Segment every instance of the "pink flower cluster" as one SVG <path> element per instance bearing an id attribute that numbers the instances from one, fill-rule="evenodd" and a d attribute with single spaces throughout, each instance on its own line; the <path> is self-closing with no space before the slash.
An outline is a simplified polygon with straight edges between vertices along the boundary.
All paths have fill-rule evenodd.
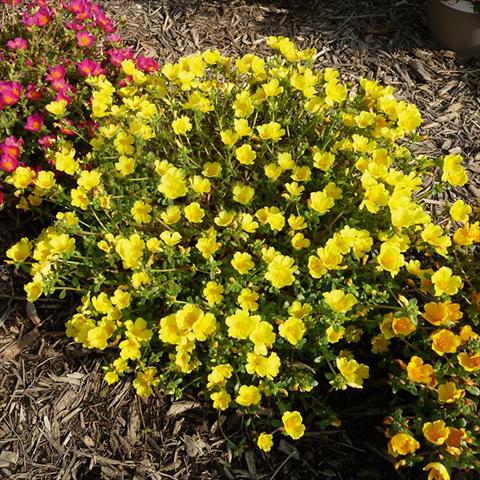
<path id="1" fill-rule="evenodd" d="M 81 149 L 89 148 L 84 139 L 94 134 L 95 124 L 88 118 L 89 86 L 81 79 L 91 76 L 105 75 L 113 82 L 123 85 L 126 81 L 121 69 L 121 63 L 127 59 L 135 61 L 137 68 L 146 73 L 156 72 L 160 66 L 155 60 L 143 55 L 135 57 L 133 49 L 122 47 L 121 38 L 115 32 L 112 22 L 99 6 L 90 0 L 0 0 L 0 12 L 2 4 L 7 5 L 5 15 L 12 14 L 13 38 L 0 40 L 0 70 L 7 76 L 0 79 L 0 111 L 5 111 L 6 126 L 10 135 L 5 139 L 0 138 L 0 180 L 3 172 L 11 173 L 20 165 L 28 165 L 35 170 L 54 167 L 49 150 L 62 135 L 69 136 L 75 145 L 82 143 Z M 45 107 L 50 101 L 66 101 L 67 108 L 60 118 L 50 113 Z M 0 205 L 3 200 L 2 187 L 0 183 Z M 40 38 L 42 49 L 38 48 Z"/>

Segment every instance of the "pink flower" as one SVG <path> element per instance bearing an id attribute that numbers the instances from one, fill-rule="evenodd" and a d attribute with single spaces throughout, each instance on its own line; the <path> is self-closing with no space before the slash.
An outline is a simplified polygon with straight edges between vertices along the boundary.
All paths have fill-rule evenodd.
<path id="1" fill-rule="evenodd" d="M 18 139 L 13 136 L 11 136 L 4 139 L 4 140 L 0 145 L 0 151 L 1 155 L 0 160 L 0 169 L 7 172 L 13 172 L 17 168 L 21 151 L 21 146 L 23 143 L 23 139 Z"/>
<path id="2" fill-rule="evenodd" d="M 107 33 L 113 33 L 115 30 L 112 22 L 105 14 L 101 8 L 98 4 L 94 4 L 92 7 L 93 14 L 97 24 L 99 26 Z"/>
<path id="3" fill-rule="evenodd" d="M 134 58 L 134 54 L 132 49 L 130 48 L 123 48 L 119 49 L 109 49 L 107 52 L 110 58 L 111 63 L 115 66 L 120 67 L 122 62 L 127 59 L 132 59 Z"/>
<path id="4" fill-rule="evenodd" d="M 19 163 L 18 159 L 9 157 L 4 157 L 3 154 L 0 158 L 0 170 L 2 170 L 8 173 L 15 171 L 19 164 Z"/>
<path id="5" fill-rule="evenodd" d="M 61 79 L 54 79 L 51 83 L 53 89 L 58 92 L 59 91 L 67 90 L 69 85 L 67 81 L 63 78 L 59 78 Z"/>
<path id="6" fill-rule="evenodd" d="M 66 72 L 65 68 L 61 65 L 57 65 L 49 68 L 49 72 L 46 76 L 46 80 L 51 82 L 55 80 L 59 80 L 64 78 Z"/>
<path id="7" fill-rule="evenodd" d="M 85 0 L 70 0 L 70 2 L 65 5 L 68 11 L 75 14 L 81 13 L 87 8 L 87 4 Z"/>
<path id="8" fill-rule="evenodd" d="M 1 108 L 7 105 L 13 105 L 17 103 L 20 99 L 23 89 L 21 83 L 17 82 L 10 82 L 0 81 L 0 108 Z"/>
<path id="9" fill-rule="evenodd" d="M 89 47 L 94 43 L 95 37 L 95 36 L 84 30 L 84 31 L 77 32 L 76 37 L 78 46 L 83 47 Z"/>
<path id="10" fill-rule="evenodd" d="M 42 7 L 37 10 L 36 14 L 30 15 L 25 11 L 22 22 L 28 27 L 33 26 L 44 27 L 50 22 L 51 18 L 50 12 L 47 7 Z"/>
<path id="11" fill-rule="evenodd" d="M 100 64 L 94 61 L 87 58 L 84 58 L 81 62 L 77 63 L 77 68 L 81 74 L 81 75 L 86 76 L 90 75 L 95 76 L 97 76 L 104 72 L 102 68 L 101 68 Z"/>
<path id="12" fill-rule="evenodd" d="M 0 205 L 4 203 L 5 202 L 5 198 L 4 193 L 1 189 L 0 192 Z"/>
<path id="13" fill-rule="evenodd" d="M 25 95 L 27 99 L 31 100 L 32 101 L 38 101 L 43 95 L 43 89 L 40 89 L 31 84 L 28 84 L 27 87 Z"/>
<path id="14" fill-rule="evenodd" d="M 77 32 L 81 31 L 84 27 L 81 23 L 69 21 L 65 23 L 65 26 L 69 29 L 73 31 Z"/>
<path id="15" fill-rule="evenodd" d="M 10 5 L 14 6 L 18 5 L 23 1 L 21 0 L 1 0 L 1 3 L 8 5 Z"/>
<path id="16" fill-rule="evenodd" d="M 54 134 L 49 134 L 43 136 L 38 139 L 38 143 L 43 149 L 47 149 L 51 147 L 54 144 L 56 137 Z"/>
<path id="17" fill-rule="evenodd" d="M 28 46 L 28 43 L 26 39 L 19 37 L 12 39 L 7 42 L 7 47 L 12 50 L 27 50 Z"/>
<path id="18" fill-rule="evenodd" d="M 152 58 L 151 57 L 147 57 L 140 55 L 137 59 L 136 65 L 138 69 L 143 70 L 141 71 L 152 73 L 157 71 L 159 67 L 158 63 Z"/>
<path id="19" fill-rule="evenodd" d="M 68 96 L 68 89 L 64 89 L 66 90 L 61 90 L 57 92 L 57 94 L 55 98 L 55 101 L 65 100 L 69 106 L 72 100 L 70 96 L 69 94 Z"/>
<path id="20" fill-rule="evenodd" d="M 115 33 L 112 33 L 108 35 L 107 38 L 108 41 L 113 44 L 122 42 L 121 41 L 121 37 L 120 35 Z"/>
<path id="21" fill-rule="evenodd" d="M 42 115 L 38 114 L 33 114 L 29 116 L 28 116 L 25 124 L 24 127 L 27 131 L 33 132 L 35 133 L 41 130 L 42 126 L 44 125 L 44 121 Z"/>

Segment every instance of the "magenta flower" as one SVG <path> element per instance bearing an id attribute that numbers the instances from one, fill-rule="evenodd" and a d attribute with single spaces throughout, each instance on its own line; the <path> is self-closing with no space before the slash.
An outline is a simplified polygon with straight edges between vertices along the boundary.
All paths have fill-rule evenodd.
<path id="1" fill-rule="evenodd" d="M 69 29 L 73 31 L 77 32 L 81 31 L 84 27 L 81 23 L 77 22 L 70 21 L 65 23 L 65 26 Z"/>
<path id="2" fill-rule="evenodd" d="M 1 3 L 8 5 L 10 5 L 14 6 L 18 5 L 23 1 L 21 0 L 1 0 Z"/>
<path id="3" fill-rule="evenodd" d="M 21 150 L 21 146 L 23 143 L 23 139 L 18 139 L 13 136 L 11 136 L 4 139 L 4 140 L 0 145 L 0 169 L 9 173 L 14 171 L 18 167 Z"/>
<path id="4" fill-rule="evenodd" d="M 67 81 L 63 78 L 59 78 L 61 79 L 54 79 L 51 83 L 53 89 L 58 92 L 59 91 L 67 90 L 69 85 Z"/>
<path id="5" fill-rule="evenodd" d="M 66 72 L 65 68 L 61 65 L 57 65 L 49 68 L 49 72 L 46 76 L 46 80 L 51 82 L 55 80 L 63 79 L 66 73 Z"/>
<path id="6" fill-rule="evenodd" d="M 44 124 L 44 120 L 41 114 L 33 114 L 29 116 L 28 116 L 26 122 L 24 126 L 25 130 L 35 133 L 39 131 L 40 131 Z"/>
<path id="7" fill-rule="evenodd" d="M 101 8 L 98 4 L 94 4 L 92 9 L 96 23 L 101 28 L 107 33 L 113 33 L 115 30 L 112 22 L 105 14 Z"/>
<path id="8" fill-rule="evenodd" d="M 22 85 L 18 82 L 10 82 L 0 81 L 0 108 L 1 108 L 7 105 L 13 105 L 17 103 L 20 99 L 23 89 Z"/>
<path id="9" fill-rule="evenodd" d="M 43 136 L 38 139 L 38 144 L 39 144 L 41 148 L 46 149 L 50 148 L 55 142 L 56 138 L 57 137 L 53 134 L 48 134 Z"/>
<path id="10" fill-rule="evenodd" d="M 37 10 L 36 14 L 30 15 L 26 12 L 25 13 L 22 21 L 25 26 L 29 27 L 33 26 L 42 27 L 46 26 L 51 20 L 51 16 L 49 11 L 47 7 L 42 7 Z"/>
<path id="11" fill-rule="evenodd" d="M 20 37 L 16 37 L 16 38 L 9 40 L 6 45 L 9 49 L 14 50 L 27 50 L 28 46 L 28 43 L 26 39 Z"/>
<path id="12" fill-rule="evenodd" d="M 115 66 L 120 67 L 122 62 L 127 59 L 132 59 L 134 58 L 134 54 L 132 49 L 130 48 L 123 48 L 119 49 L 109 49 L 107 52 L 110 58 L 111 63 Z"/>
<path id="13" fill-rule="evenodd" d="M 1 189 L 0 192 L 0 205 L 4 203 L 5 201 L 5 196 L 3 191 Z"/>
<path id="14" fill-rule="evenodd" d="M 78 46 L 83 47 L 89 47 L 94 43 L 95 37 L 95 36 L 84 30 L 84 31 L 77 32 L 76 37 Z"/>
<path id="15" fill-rule="evenodd" d="M 31 84 L 28 84 L 26 90 L 25 94 L 26 98 L 32 101 L 38 101 L 43 95 L 43 89 L 40 89 Z"/>
<path id="16" fill-rule="evenodd" d="M 77 63 L 77 68 L 81 74 L 81 75 L 86 76 L 92 75 L 93 76 L 97 76 L 104 72 L 102 68 L 101 68 L 100 64 L 94 61 L 87 58 L 84 58 L 81 62 Z"/>
<path id="17" fill-rule="evenodd" d="M 137 68 L 145 72 L 147 72 L 152 73 L 157 71 L 159 67 L 158 63 L 152 58 L 151 57 L 147 57 L 140 55 L 137 59 L 136 64 Z"/>

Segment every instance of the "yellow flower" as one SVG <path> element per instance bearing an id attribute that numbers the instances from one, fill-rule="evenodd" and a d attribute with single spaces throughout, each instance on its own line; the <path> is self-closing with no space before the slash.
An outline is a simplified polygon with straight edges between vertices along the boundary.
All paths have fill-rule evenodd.
<path id="1" fill-rule="evenodd" d="M 228 146 L 231 146 L 235 144 L 239 137 L 237 133 L 234 131 L 230 130 L 226 130 L 221 132 L 220 133 L 221 139 L 224 144 Z"/>
<path id="2" fill-rule="evenodd" d="M 135 272 L 134 274 L 133 272 L 131 279 L 131 283 L 134 289 L 138 289 L 142 287 L 141 286 L 150 284 L 151 280 L 149 276 L 146 272 Z"/>
<path id="3" fill-rule="evenodd" d="M 134 204 L 130 211 L 135 222 L 140 223 L 149 223 L 152 218 L 150 214 L 152 211 L 152 206 L 148 203 L 141 200 L 137 200 Z"/>
<path id="4" fill-rule="evenodd" d="M 348 91 L 346 86 L 340 84 L 336 81 L 330 81 L 326 83 L 325 88 L 326 98 L 325 100 L 327 104 L 332 105 L 335 103 L 342 103 L 347 97 Z"/>
<path id="5" fill-rule="evenodd" d="M 119 380 L 119 376 L 116 372 L 110 371 L 105 373 L 104 378 L 107 384 L 110 385 L 111 385 L 115 383 Z"/>
<path id="6" fill-rule="evenodd" d="M 179 135 L 183 135 L 190 131 L 192 129 L 192 125 L 188 116 L 184 115 L 172 121 L 172 127 L 175 134 Z"/>
<path id="7" fill-rule="evenodd" d="M 251 145 L 247 144 L 243 144 L 243 145 L 237 148 L 235 154 L 237 159 L 241 164 L 246 165 L 250 165 L 254 164 L 254 161 L 257 156 L 256 152 L 252 149 Z"/>
<path id="8" fill-rule="evenodd" d="M 181 211 L 179 207 L 175 205 L 171 205 L 163 212 L 160 215 L 161 220 L 168 225 L 170 225 L 174 224 L 180 220 L 181 215 Z"/>
<path id="9" fill-rule="evenodd" d="M 57 254 L 61 254 L 71 252 L 75 250 L 75 239 L 70 237 L 68 234 L 59 234 L 57 235 L 51 235 L 49 240 L 50 246 L 52 250 L 52 253 Z"/>
<path id="10" fill-rule="evenodd" d="M 78 185 L 84 189 L 85 191 L 89 191 L 96 187 L 100 184 L 100 179 L 102 174 L 96 170 L 86 171 L 88 170 L 83 170 L 80 175 L 77 181 Z"/>
<path id="11" fill-rule="evenodd" d="M 333 326 L 329 326 L 326 331 L 327 337 L 327 339 L 329 343 L 336 343 L 344 336 L 346 329 L 342 326 L 337 329 L 336 330 Z"/>
<path id="12" fill-rule="evenodd" d="M 258 293 L 248 288 L 244 288 L 241 292 L 237 299 L 239 306 L 244 310 L 250 311 L 254 311 L 258 309 L 258 305 L 257 301 L 259 297 Z"/>
<path id="13" fill-rule="evenodd" d="M 147 328 L 148 326 L 147 322 L 143 318 L 139 317 L 134 322 L 131 320 L 127 320 L 124 325 L 126 329 L 125 336 L 128 338 L 132 338 L 136 339 L 140 343 L 147 342 L 151 339 L 153 335 L 153 331 Z"/>
<path id="14" fill-rule="evenodd" d="M 271 140 L 275 142 L 279 140 L 283 137 L 286 132 L 281 126 L 278 122 L 272 121 L 272 122 L 258 126 L 257 125 L 257 129 L 262 140 Z"/>
<path id="15" fill-rule="evenodd" d="M 457 349 L 461 344 L 462 342 L 461 338 L 449 330 L 445 329 L 441 329 L 432 334 L 430 338 L 432 341 L 432 348 L 437 354 L 442 355 L 445 353 L 455 353 Z"/>
<path id="16" fill-rule="evenodd" d="M 381 268 L 391 273 L 392 278 L 397 275 L 400 269 L 405 263 L 404 257 L 401 253 L 400 248 L 395 244 L 388 242 L 384 242 L 381 246 L 379 255 L 377 256 L 377 260 Z"/>
<path id="17" fill-rule="evenodd" d="M 255 265 L 250 254 L 245 252 L 241 253 L 242 252 L 236 252 L 233 257 L 231 261 L 231 265 L 242 275 L 247 273 L 255 267 Z"/>
<path id="18" fill-rule="evenodd" d="M 121 155 L 119 158 L 118 162 L 115 163 L 115 167 L 120 174 L 121 176 L 125 177 L 129 175 L 135 171 L 136 162 L 133 158 L 125 156 L 126 155 Z"/>
<path id="19" fill-rule="evenodd" d="M 281 288 L 292 285 L 295 280 L 295 272 L 296 266 L 294 262 L 294 259 L 288 256 L 280 255 L 276 255 L 274 259 L 268 264 L 267 271 L 264 278 L 269 281 L 275 288 Z"/>
<path id="20" fill-rule="evenodd" d="M 197 193 L 202 194 L 209 193 L 211 189 L 211 184 L 210 180 L 199 175 L 195 175 L 191 180 L 192 189 Z"/>
<path id="21" fill-rule="evenodd" d="M 111 297 L 110 298 L 111 303 L 116 306 L 119 310 L 122 310 L 126 308 L 130 305 L 131 299 L 131 294 L 127 291 L 120 289 L 122 288 L 117 288 L 114 292 L 113 296 Z"/>
<path id="22" fill-rule="evenodd" d="M 397 433 L 389 440 L 388 447 L 388 453 L 394 457 L 396 457 L 401 454 L 402 456 L 415 453 L 420 447 L 420 443 L 416 439 L 410 435 L 406 433 Z"/>
<path id="23" fill-rule="evenodd" d="M 460 399 L 464 394 L 464 390 L 458 388 L 454 382 L 448 382 L 438 386 L 438 398 L 440 402 L 445 403 L 453 403 Z"/>
<path id="24" fill-rule="evenodd" d="M 326 302 L 330 307 L 334 312 L 345 313 L 351 309 L 357 302 L 355 296 L 349 293 L 345 294 L 342 290 L 335 289 L 329 292 L 325 292 L 322 294 Z"/>
<path id="25" fill-rule="evenodd" d="M 438 445 L 442 445 L 449 436 L 450 431 L 443 420 L 436 420 L 438 421 L 424 423 L 422 430 L 424 437 L 431 443 Z"/>
<path id="26" fill-rule="evenodd" d="M 270 451 L 273 445 L 273 436 L 274 435 L 263 432 L 258 436 L 257 443 L 258 447 L 262 450 L 266 452 Z"/>
<path id="27" fill-rule="evenodd" d="M 261 400 L 261 394 L 257 386 L 249 385 L 251 386 L 242 385 L 239 390 L 237 396 L 235 400 L 237 404 L 247 407 L 259 404 Z"/>
<path id="28" fill-rule="evenodd" d="M 344 357 L 340 357 L 336 359 L 336 363 L 337 367 L 342 375 L 346 381 L 347 385 L 354 388 L 363 388 L 363 381 L 369 377 L 369 367 L 360 363 L 353 359 L 348 359 Z"/>
<path id="29" fill-rule="evenodd" d="M 422 469 L 425 471 L 429 471 L 428 480 L 450 480 L 450 475 L 448 471 L 444 465 L 439 462 L 432 462 L 428 464 Z"/>
<path id="30" fill-rule="evenodd" d="M 214 254 L 218 251 L 222 244 L 216 241 L 216 232 L 212 229 L 205 234 L 199 238 L 196 244 L 197 249 L 199 250 L 204 258 L 208 259 L 212 258 Z"/>
<path id="31" fill-rule="evenodd" d="M 310 193 L 309 204 L 309 208 L 311 208 L 317 212 L 321 215 L 323 215 L 329 211 L 334 205 L 334 199 L 328 195 L 325 191 L 319 191 Z"/>
<path id="32" fill-rule="evenodd" d="M 466 371 L 471 372 L 475 372 L 480 370 L 480 353 L 470 354 L 463 352 L 457 355 L 457 359 L 460 364 Z"/>
<path id="33" fill-rule="evenodd" d="M 156 377 L 157 371 L 156 367 L 150 366 L 152 367 L 146 367 L 141 371 L 137 371 L 136 377 L 133 382 L 133 385 L 138 395 L 144 398 L 149 397 L 152 393 L 152 387 L 159 385 L 160 379 Z"/>
<path id="34" fill-rule="evenodd" d="M 25 291 L 27 295 L 27 299 L 29 302 L 33 302 L 37 300 L 41 295 L 43 291 L 43 283 L 39 281 L 34 280 L 34 281 L 27 283 L 24 287 L 24 291 Z"/>
<path id="35" fill-rule="evenodd" d="M 237 309 L 235 313 L 231 315 L 226 317 L 225 322 L 228 328 L 228 335 L 233 338 L 242 339 L 247 339 L 261 320 L 261 317 L 257 315 L 250 315 L 248 311 Z"/>
<path id="36" fill-rule="evenodd" d="M 465 170 L 461 164 L 463 160 L 461 155 L 457 154 L 450 154 L 444 157 L 443 166 L 442 180 L 445 181 L 454 186 L 462 186 L 466 184 L 468 180 L 467 174 Z"/>
<path id="37" fill-rule="evenodd" d="M 304 322 L 300 318 L 291 317 L 279 325 L 279 335 L 293 345 L 297 345 L 303 337 L 305 333 L 306 329 Z"/>
<path id="38" fill-rule="evenodd" d="M 429 364 L 424 364 L 423 359 L 417 356 L 412 356 L 407 366 L 407 372 L 409 380 L 416 383 L 420 383 L 434 386 L 433 385 L 436 383 L 435 375 L 435 371 L 433 367 Z"/>
<path id="39" fill-rule="evenodd" d="M 210 398 L 213 402 L 213 407 L 218 410 L 224 411 L 225 410 L 229 407 L 231 400 L 232 400 L 230 394 L 229 394 L 224 390 L 220 390 L 222 391 L 211 393 Z"/>
<path id="40" fill-rule="evenodd" d="M 38 172 L 37 176 L 34 182 L 35 186 L 40 189 L 43 190 L 48 190 L 52 188 L 55 184 L 55 177 L 54 172 L 42 170 L 43 171 Z"/>
<path id="41" fill-rule="evenodd" d="M 209 177 L 210 178 L 219 176 L 222 170 L 222 167 L 220 163 L 216 162 L 207 162 L 203 165 L 203 169 L 202 172 L 205 177 Z"/>
<path id="42" fill-rule="evenodd" d="M 408 132 L 414 130 L 422 123 L 422 119 L 419 111 L 417 107 L 413 104 L 409 104 L 409 105 L 401 109 L 398 114 L 398 118 L 397 122 L 399 127 Z"/>
<path id="43" fill-rule="evenodd" d="M 197 202 L 192 202 L 184 208 L 184 214 L 187 219 L 188 220 L 193 223 L 201 223 L 205 215 L 205 210 L 201 208 L 199 203 Z"/>
<path id="44" fill-rule="evenodd" d="M 234 211 L 227 211 L 223 210 L 218 213 L 218 214 L 214 219 L 214 223 L 219 226 L 221 227 L 225 227 L 231 224 L 236 216 L 236 212 Z"/>
<path id="45" fill-rule="evenodd" d="M 416 326 L 414 322 L 407 316 L 400 317 L 394 317 L 392 321 L 392 328 L 396 335 L 402 335 L 406 336 L 412 333 L 416 330 Z"/>
<path id="46" fill-rule="evenodd" d="M 137 340 L 133 338 L 129 338 L 120 342 L 119 346 L 120 350 L 120 356 L 125 360 L 131 359 L 132 360 L 136 360 L 141 357 L 140 344 Z"/>
<path id="47" fill-rule="evenodd" d="M 470 213 L 472 212 L 472 208 L 459 199 L 459 200 L 455 201 L 451 207 L 449 211 L 452 219 L 457 222 L 466 223 L 468 222 Z"/>
<path id="48" fill-rule="evenodd" d="M 250 203 L 254 196 L 255 192 L 254 188 L 246 185 L 239 184 L 233 187 L 233 200 L 243 205 L 246 205 Z"/>
<path id="49" fill-rule="evenodd" d="M 185 180 L 185 175 L 183 171 L 175 167 L 169 167 L 165 174 L 162 175 L 160 183 L 158 187 L 158 191 L 162 193 L 165 197 L 172 200 L 181 197 L 185 196 L 187 193 L 187 184 Z"/>
<path id="50" fill-rule="evenodd" d="M 326 172 L 333 166 L 335 160 L 335 156 L 333 153 L 329 152 L 320 151 L 316 151 L 313 156 L 314 167 Z"/>
<path id="51" fill-rule="evenodd" d="M 260 355 L 267 355 L 267 349 L 272 347 L 276 337 L 275 333 L 273 331 L 273 326 L 269 323 L 265 321 L 259 321 L 255 326 L 251 333 L 250 332 L 249 338 L 254 344 L 254 350 L 255 354 Z"/>
<path id="52" fill-rule="evenodd" d="M 281 362 L 279 357 L 274 351 L 267 357 L 257 354 L 253 352 L 249 352 L 247 355 L 247 362 L 245 366 L 246 372 L 252 375 L 255 374 L 262 378 L 267 377 L 265 378 L 272 379 L 278 375 Z"/>
<path id="53" fill-rule="evenodd" d="M 11 247 L 6 251 L 6 256 L 13 261 L 8 263 L 22 262 L 28 258 L 32 251 L 32 242 L 27 238 L 25 237 Z"/>
<path id="54" fill-rule="evenodd" d="M 287 435 L 289 435 L 292 439 L 296 440 L 300 438 L 304 435 L 305 430 L 305 426 L 303 424 L 303 419 L 301 414 L 297 411 L 286 411 L 282 416 L 282 421 L 283 427 Z"/>
<path id="55" fill-rule="evenodd" d="M 252 130 L 249 126 L 248 121 L 245 119 L 234 119 L 234 127 L 235 131 L 240 137 L 245 136 L 249 136 L 251 135 L 253 131 Z"/>
<path id="56" fill-rule="evenodd" d="M 45 108 L 49 113 L 51 113 L 56 116 L 61 116 L 65 111 L 68 104 L 67 101 L 62 99 L 63 100 L 53 101 L 51 102 L 46 105 Z"/>
<path id="57" fill-rule="evenodd" d="M 224 288 L 223 286 L 214 281 L 209 281 L 206 286 L 203 290 L 203 294 L 209 304 L 209 305 L 213 305 L 222 301 L 223 298 Z"/>
<path id="58" fill-rule="evenodd" d="M 123 267 L 127 269 L 137 269 L 140 267 L 140 263 L 143 256 L 143 250 L 145 246 L 145 243 L 138 234 L 132 234 L 128 239 L 122 238 L 117 241 L 115 246 L 115 250 L 122 260 L 123 262 Z"/>
<path id="59" fill-rule="evenodd" d="M 451 295 L 455 295 L 458 291 L 462 284 L 462 279 L 458 276 L 452 275 L 452 270 L 447 267 L 442 267 L 431 276 L 431 280 L 434 286 L 435 290 L 435 295 L 440 296 L 443 294 Z"/>

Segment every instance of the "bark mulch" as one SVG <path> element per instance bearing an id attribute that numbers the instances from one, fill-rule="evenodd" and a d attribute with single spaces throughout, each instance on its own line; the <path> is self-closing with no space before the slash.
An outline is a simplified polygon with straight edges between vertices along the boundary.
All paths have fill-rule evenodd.
<path id="1" fill-rule="evenodd" d="M 311 433 L 295 445 L 283 439 L 269 457 L 241 445 L 242 418 L 234 414 L 220 417 L 193 398 L 178 401 L 156 394 L 146 402 L 134 396 L 128 383 L 120 383 L 110 390 L 101 381 L 104 356 L 80 349 L 63 335 L 63 323 L 75 306 L 75 299 L 39 301 L 36 309 L 26 304 L 22 297 L 21 278 L 8 267 L 0 266 L 0 479 L 23 480 L 77 479 L 82 480 L 113 479 L 302 479 L 309 478 L 354 480 L 414 478 L 404 474 L 396 474 L 382 450 L 381 415 L 374 410 L 352 413 L 349 427 Z M 303 46 L 316 46 L 318 66 L 336 66 L 346 79 L 362 75 L 395 86 L 400 97 L 418 104 L 425 119 L 421 130 L 427 139 L 419 148 L 425 154 L 464 153 L 472 181 L 454 194 L 469 198 L 480 198 L 480 109 L 480 60 L 462 58 L 451 52 L 438 50 L 429 40 L 425 18 L 426 2 L 419 0 L 296 0 L 286 1 L 212 0 L 200 1 L 170 0 L 152 1 L 104 0 L 103 5 L 119 24 L 121 32 L 139 51 L 151 49 L 164 61 L 172 61 L 182 55 L 208 48 L 219 48 L 223 53 L 267 52 L 264 40 L 268 35 L 287 35 Z M 0 244 L 6 247 L 28 231 L 30 218 L 19 219 L 10 212 L 2 212 L 0 219 Z M 438 198 L 439 204 L 448 199 Z"/>

